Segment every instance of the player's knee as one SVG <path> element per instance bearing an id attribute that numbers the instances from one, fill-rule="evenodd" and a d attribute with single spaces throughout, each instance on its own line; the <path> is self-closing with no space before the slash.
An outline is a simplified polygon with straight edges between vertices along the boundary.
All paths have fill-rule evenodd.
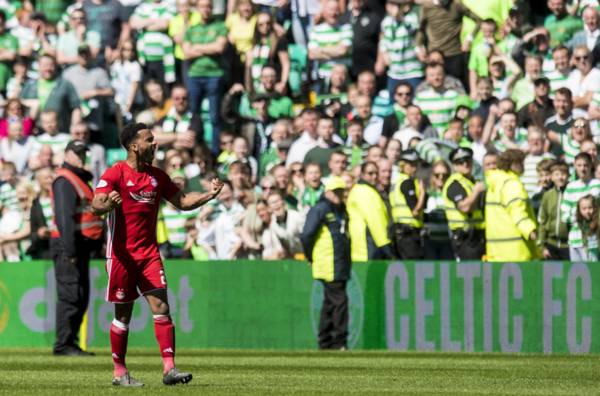
<path id="1" fill-rule="evenodd" d="M 152 305 L 152 313 L 155 315 L 169 315 L 170 313 L 168 302 L 160 301 Z"/>

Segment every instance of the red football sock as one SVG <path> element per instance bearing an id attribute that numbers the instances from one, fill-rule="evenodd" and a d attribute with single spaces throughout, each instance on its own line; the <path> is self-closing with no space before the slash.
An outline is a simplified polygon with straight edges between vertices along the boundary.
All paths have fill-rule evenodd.
<path id="1" fill-rule="evenodd" d="M 128 325 L 115 319 L 110 326 L 110 339 L 112 355 L 114 366 L 114 376 L 119 377 L 125 374 L 127 371 L 125 364 L 125 356 L 127 351 L 128 331 Z"/>
<path id="2" fill-rule="evenodd" d="M 175 366 L 174 362 L 175 350 L 175 335 L 174 326 L 170 316 L 166 315 L 154 315 L 154 325 L 156 338 L 160 348 L 163 362 L 163 372 L 166 373 Z"/>

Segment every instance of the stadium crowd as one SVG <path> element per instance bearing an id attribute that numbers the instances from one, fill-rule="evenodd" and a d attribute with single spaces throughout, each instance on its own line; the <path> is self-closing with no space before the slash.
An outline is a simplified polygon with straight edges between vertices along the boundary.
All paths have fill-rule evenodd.
<path id="1" fill-rule="evenodd" d="M 500 260 L 555 259 L 598 260 L 600 179 L 600 68 L 600 25 L 598 0 L 548 0 L 546 5 L 517 0 L 137 0 L 0 0 L 0 90 L 3 110 L 0 117 L 0 252 L 7 262 L 48 257 L 52 220 L 51 185 L 68 141 L 76 139 L 88 142 L 87 166 L 96 183 L 107 166 L 125 158 L 118 133 L 127 122 L 144 122 L 152 128 L 158 145 L 157 162 L 183 190 L 204 191 L 216 175 L 226 182 L 218 199 L 196 211 L 184 212 L 164 203 L 157 233 L 164 257 L 207 259 L 265 259 L 304 258 L 301 237 L 307 211 L 318 202 L 328 182 L 341 179 L 345 182 L 353 261 L 382 257 L 442 259 L 487 257 Z"/>

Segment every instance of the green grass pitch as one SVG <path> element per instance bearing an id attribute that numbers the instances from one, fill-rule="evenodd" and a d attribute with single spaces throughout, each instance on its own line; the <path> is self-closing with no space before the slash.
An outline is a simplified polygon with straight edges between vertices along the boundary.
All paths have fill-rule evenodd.
<path id="1" fill-rule="evenodd" d="M 194 379 L 190 384 L 167 387 L 161 383 L 161 362 L 157 350 L 133 349 L 128 353 L 127 364 L 133 376 L 146 383 L 143 389 L 119 389 L 110 385 L 112 366 L 110 354 L 107 350 L 94 350 L 97 356 L 89 358 L 53 357 L 47 349 L 1 349 L 0 354 L 0 394 L 15 395 L 37 394 L 46 395 L 107 395 L 128 393 L 177 395 L 274 394 L 284 395 L 293 394 L 372 394 L 457 395 L 600 395 L 600 356 L 556 356 L 532 355 L 413 353 L 371 351 L 324 352 L 310 351 L 198 350 L 179 350 L 176 360 L 179 368 L 194 373 Z"/>

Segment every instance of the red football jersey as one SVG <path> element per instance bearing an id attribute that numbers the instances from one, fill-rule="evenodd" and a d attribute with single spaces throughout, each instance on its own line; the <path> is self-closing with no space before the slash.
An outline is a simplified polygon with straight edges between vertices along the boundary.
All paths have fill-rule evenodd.
<path id="1" fill-rule="evenodd" d="M 132 259 L 136 260 L 160 257 L 156 236 L 158 212 L 162 198 L 169 199 L 179 192 L 179 188 L 174 184 L 165 172 L 155 167 L 148 166 L 142 171 L 138 172 L 131 168 L 126 162 L 122 161 L 115 164 L 104 173 L 97 184 L 95 192 L 108 194 L 112 191 L 117 191 L 122 199 L 122 204 L 109 213 L 107 221 L 108 228 L 106 258 L 117 258 L 123 262 L 128 262 Z"/>

